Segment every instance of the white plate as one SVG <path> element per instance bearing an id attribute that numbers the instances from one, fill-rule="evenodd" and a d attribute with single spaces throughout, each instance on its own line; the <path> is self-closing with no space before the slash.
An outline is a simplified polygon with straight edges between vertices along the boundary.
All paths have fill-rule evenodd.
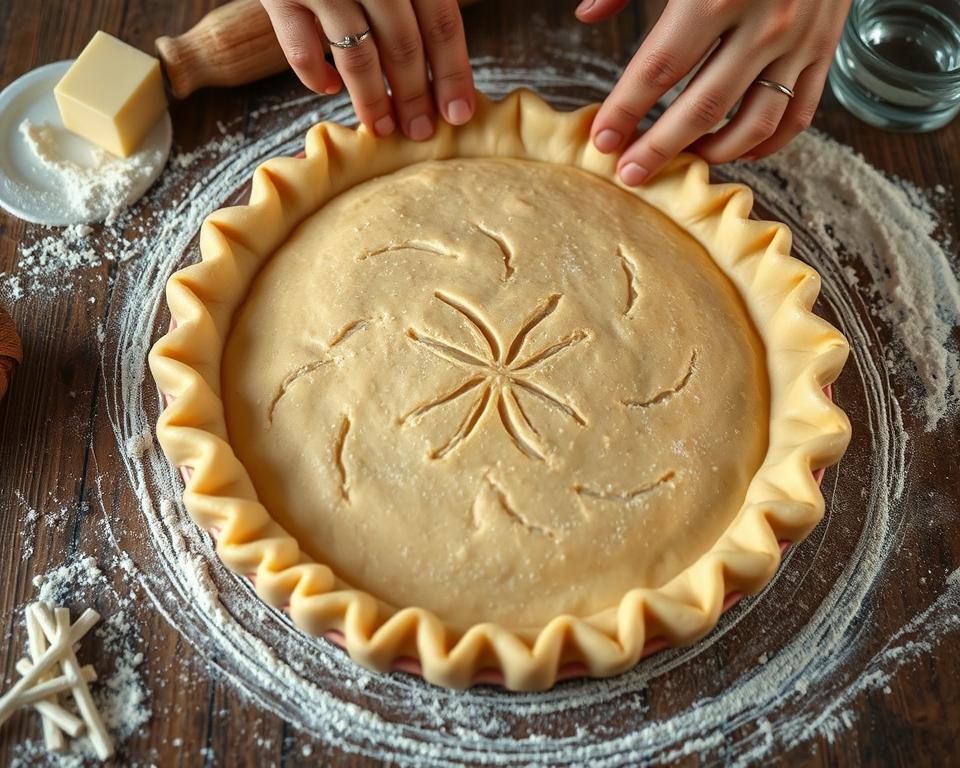
<path id="1" fill-rule="evenodd" d="M 73 61 L 65 60 L 40 67 L 23 75 L 0 93 L 0 205 L 13 215 L 30 222 L 51 225 L 70 225 L 104 220 L 110 211 L 107 205 L 101 210 L 79 212 L 73 207 L 56 172 L 43 164 L 34 154 L 19 130 L 20 124 L 27 119 L 36 124 L 46 124 L 54 130 L 63 157 L 80 165 L 90 165 L 95 146 L 64 128 L 53 94 L 54 88 Z M 161 173 L 172 144 L 172 127 L 169 114 L 165 113 L 134 156 L 159 150 L 163 161 L 154 165 L 151 172 L 142 175 L 135 180 L 126 201 L 127 206 L 140 198 Z"/>

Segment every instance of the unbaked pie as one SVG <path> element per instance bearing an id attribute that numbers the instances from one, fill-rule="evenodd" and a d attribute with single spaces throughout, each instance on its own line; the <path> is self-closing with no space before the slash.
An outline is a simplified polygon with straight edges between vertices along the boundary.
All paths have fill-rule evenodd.
<path id="1" fill-rule="evenodd" d="M 157 425 L 160 442 L 173 463 L 191 470 L 183 499 L 198 524 L 216 531 L 218 554 L 231 569 L 254 577 L 258 593 L 311 634 L 334 632 L 355 659 L 377 670 L 389 669 L 398 658 L 415 659 L 428 681 L 462 688 L 493 670 L 509 689 L 551 687 L 563 669 L 608 676 L 632 666 L 653 643 L 689 643 L 712 629 L 728 595 L 761 590 L 780 563 L 780 541 L 798 541 L 821 519 L 824 503 L 812 472 L 838 460 L 850 437 L 849 421 L 822 391 L 837 376 L 849 350 L 840 332 L 810 312 L 820 286 L 816 272 L 789 256 L 790 232 L 781 224 L 749 220 L 752 194 L 740 185 L 710 185 L 706 164 L 690 156 L 679 158 L 646 187 L 628 190 L 616 183 L 614 159 L 596 152 L 587 138 L 594 108 L 563 115 L 525 91 L 496 104 L 482 100 L 475 120 L 421 144 L 324 123 L 308 132 L 305 159 L 272 159 L 256 171 L 249 205 L 215 212 L 201 228 L 202 261 L 171 276 L 166 293 L 176 325 L 151 351 L 151 369 L 170 402 Z"/>

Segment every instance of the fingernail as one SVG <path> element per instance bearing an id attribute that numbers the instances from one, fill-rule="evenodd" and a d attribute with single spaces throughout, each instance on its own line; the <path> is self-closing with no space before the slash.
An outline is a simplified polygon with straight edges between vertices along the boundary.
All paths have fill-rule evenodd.
<path id="1" fill-rule="evenodd" d="M 325 90 L 325 95 L 335 95 L 340 92 L 341 88 L 339 84 L 328 86 Z"/>
<path id="2" fill-rule="evenodd" d="M 374 124 L 374 130 L 376 134 L 381 137 L 389 136 L 395 129 L 395 123 L 391 115 L 387 115 L 377 120 Z"/>
<path id="3" fill-rule="evenodd" d="M 464 99 L 456 99 L 447 105 L 447 120 L 454 125 L 461 125 L 467 122 L 471 116 L 471 111 L 469 103 Z"/>
<path id="4" fill-rule="evenodd" d="M 620 171 L 620 179 L 628 186 L 637 186 L 643 183 L 649 174 L 647 169 L 634 162 L 630 162 L 623 167 Z"/>
<path id="5" fill-rule="evenodd" d="M 583 0 L 577 8 L 575 12 L 577 14 L 581 14 L 587 11 L 595 5 L 596 0 Z"/>
<path id="6" fill-rule="evenodd" d="M 421 141 L 430 137 L 433 133 L 433 123 L 427 115 L 420 115 L 412 120 L 409 125 L 409 137 L 416 141 Z"/>
<path id="7" fill-rule="evenodd" d="M 757 159 L 756 155 L 751 154 L 740 156 L 740 160 L 744 161 L 749 162 L 753 161 Z"/>
<path id="8" fill-rule="evenodd" d="M 609 153 L 614 151 L 619 147 L 622 142 L 623 138 L 622 134 L 615 130 L 611 129 L 604 129 L 597 134 L 594 141 L 595 145 L 600 152 Z"/>

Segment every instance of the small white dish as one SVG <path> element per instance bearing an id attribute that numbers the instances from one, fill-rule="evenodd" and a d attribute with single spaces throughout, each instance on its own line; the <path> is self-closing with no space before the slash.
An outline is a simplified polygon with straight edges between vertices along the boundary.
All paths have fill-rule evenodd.
<path id="1" fill-rule="evenodd" d="M 95 205 L 81 211 L 71 202 L 60 175 L 37 157 L 20 131 L 20 126 L 26 119 L 37 125 L 45 124 L 53 130 L 62 159 L 83 166 L 92 167 L 95 150 L 94 145 L 64 128 L 53 94 L 54 88 L 73 61 L 65 60 L 40 67 L 25 74 L 0 92 L 0 205 L 14 216 L 33 223 L 62 226 L 101 221 L 107 218 L 111 208 L 109 204 Z M 155 126 L 133 158 L 159 151 L 161 160 L 150 165 L 149 171 L 135 177 L 124 202 L 128 206 L 141 197 L 162 172 L 172 144 L 172 126 L 168 112 Z"/>

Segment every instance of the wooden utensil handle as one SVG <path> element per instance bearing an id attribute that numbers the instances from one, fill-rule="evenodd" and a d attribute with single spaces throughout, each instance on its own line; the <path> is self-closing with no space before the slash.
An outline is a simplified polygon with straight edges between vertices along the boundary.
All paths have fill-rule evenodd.
<path id="1" fill-rule="evenodd" d="M 233 0 L 207 13 L 192 29 L 176 37 L 163 36 L 156 40 L 156 47 L 167 76 L 171 92 L 176 99 L 185 98 L 200 88 L 211 86 L 234 86 L 256 81 L 287 69 L 288 64 L 273 31 L 269 17 L 258 0 Z M 470 5 L 477 0 L 460 0 L 460 6 Z"/>
<path id="2" fill-rule="evenodd" d="M 0 400 L 5 396 L 13 371 L 22 358 L 22 346 L 11 317 L 4 310 L 0 308 Z"/>
<path id="3" fill-rule="evenodd" d="M 233 0 L 207 13 L 192 29 L 177 37 L 161 37 L 156 40 L 156 47 L 167 76 L 172 94 L 179 99 L 185 98 L 198 89 L 209 86 L 230 86 L 248 83 L 283 71 L 288 65 L 274 33 L 268 16 L 258 0 Z"/>

